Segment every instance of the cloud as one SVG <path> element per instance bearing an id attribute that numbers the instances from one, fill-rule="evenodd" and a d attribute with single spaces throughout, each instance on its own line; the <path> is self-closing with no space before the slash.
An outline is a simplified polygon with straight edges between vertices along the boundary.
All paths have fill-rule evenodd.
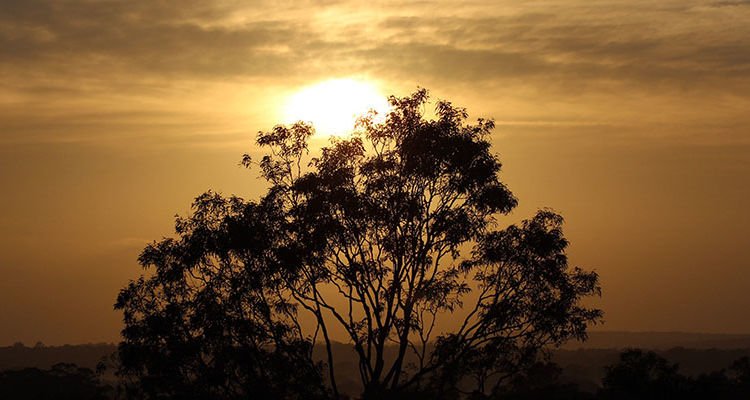
<path id="1" fill-rule="evenodd" d="M 750 100 L 750 9 L 734 10 L 704 1 L 668 1 L 657 3 L 642 1 L 594 3 L 584 1 L 519 3 L 473 2 L 448 3 L 444 2 L 392 2 L 363 5 L 352 1 L 300 2 L 179 1 L 10 0 L 0 15 L 0 100 L 7 112 L 0 114 L 0 126 L 20 132 L 32 109 L 41 115 L 36 120 L 65 132 L 86 124 L 96 128 L 105 115 L 139 114 L 149 116 L 152 99 L 162 99 L 158 112 L 178 118 L 196 110 L 168 110 L 169 99 L 184 99 L 184 87 L 239 82 L 245 85 L 282 87 L 336 75 L 364 74 L 391 82 L 404 82 L 441 87 L 463 86 L 504 90 L 505 97 L 534 92 L 540 103 L 585 96 L 617 103 L 619 98 L 672 96 L 674 105 L 684 96 L 699 97 L 716 104 L 731 96 L 746 105 Z"/>
<path id="2" fill-rule="evenodd" d="M 367 19 L 368 9 L 342 7 L 334 2 L 302 12 L 302 7 L 280 9 L 259 1 L 250 17 L 240 18 L 250 8 L 233 3 L 180 2 L 118 1 L 99 2 L 85 1 L 17 1 L 10 4 L 0 18 L 0 45 L 4 50 L 1 64 L 6 74 L 29 69 L 69 75 L 94 73 L 133 74 L 210 79 L 230 79 L 234 77 L 260 77 L 282 79 L 291 75 L 369 68 L 374 71 L 403 76 L 423 74 L 454 80 L 535 78 L 547 82 L 565 80 L 620 80 L 635 84 L 710 80 L 714 78 L 744 80 L 750 70 L 750 28 L 736 19 L 721 19 L 709 10 L 675 4 L 656 6 L 638 2 L 588 6 L 578 1 L 566 6 L 517 8 L 509 15 L 502 15 L 503 5 L 485 4 L 486 15 L 429 16 L 399 15 L 392 10 L 375 9 Z M 330 16 L 324 21 L 315 15 L 325 15 L 328 9 Z"/>
<path id="3" fill-rule="evenodd" d="M 255 21 L 244 24 L 241 28 L 232 28 L 220 25 L 220 20 L 230 14 L 228 10 L 194 6 L 165 7 L 163 2 L 123 1 L 89 2 L 37 2 L 17 2 L 0 16 L 0 45 L 3 49 L 3 65 L 7 67 L 42 69 L 50 73 L 73 74 L 78 71 L 88 74 L 96 72 L 107 76 L 109 71 L 145 74 L 182 74 L 216 76 L 249 75 L 261 75 L 286 72 L 288 59 L 277 54 L 286 44 L 300 42 L 304 29 L 284 21 Z"/>

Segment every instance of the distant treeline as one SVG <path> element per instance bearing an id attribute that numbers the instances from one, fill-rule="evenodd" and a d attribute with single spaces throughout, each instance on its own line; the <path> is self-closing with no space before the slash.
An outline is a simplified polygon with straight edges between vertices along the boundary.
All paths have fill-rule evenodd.
<path id="1" fill-rule="evenodd" d="M 717 349 L 726 350 L 750 348 L 750 334 L 725 334 L 703 333 L 671 332 L 638 332 L 616 331 L 594 331 L 589 333 L 586 342 L 570 341 L 563 346 L 564 349 L 575 350 L 580 348 L 591 349 L 612 349 L 639 348 L 653 350 L 665 350 L 679 347 L 695 349 Z"/>
<path id="2" fill-rule="evenodd" d="M 555 352 L 555 361 L 566 368 L 593 370 L 600 371 L 590 376 L 598 380 L 601 376 L 601 367 L 614 361 L 621 349 L 634 348 L 654 350 L 669 360 L 679 363 L 683 372 L 693 375 L 712 370 L 725 366 L 727 362 L 747 354 L 746 349 L 750 349 L 750 335 L 734 334 L 715 334 L 672 332 L 639 332 L 595 331 L 590 333 L 586 342 L 571 341 L 564 345 L 562 350 Z M 30 345 L 18 343 L 8 346 L 0 346 L 0 370 L 29 367 L 48 368 L 59 363 L 73 363 L 82 367 L 93 369 L 102 358 L 110 355 L 116 351 L 117 345 L 109 343 L 54 346 L 46 346 L 41 343 Z M 342 349 L 347 346 L 342 344 Z"/>
<path id="3" fill-rule="evenodd" d="M 0 399 L 9 400 L 113 400 L 122 398 L 116 383 L 109 384 L 96 372 L 88 368 L 83 368 L 71 363 L 58 363 L 48 369 L 28 368 L 0 371 Z"/>
<path id="4" fill-rule="evenodd" d="M 575 360 L 576 364 L 592 371 L 596 369 L 592 364 L 604 362 L 614 353 L 614 359 L 600 368 L 602 377 L 596 381 L 576 374 L 582 371 L 570 366 L 566 369 L 553 361 L 539 362 L 519 375 L 502 387 L 501 391 L 487 395 L 469 396 L 471 400 L 496 400 L 503 399 L 526 400 L 538 399 L 577 400 L 712 399 L 725 399 L 729 400 L 750 398 L 750 357 L 740 357 L 717 369 L 693 375 L 685 374 L 678 365 L 653 352 L 635 349 L 630 349 L 618 353 L 613 350 L 598 350 L 560 351 L 555 356 L 558 361 Z M 0 399 L 9 400 L 19 399 L 30 400 L 56 399 L 61 400 L 118 400 L 127 398 L 127 383 L 105 378 L 100 364 L 96 371 L 69 363 L 59 363 L 47 368 L 30 367 L 0 371 Z M 698 362 L 701 355 L 705 361 L 704 367 L 736 354 L 732 351 L 708 350 L 674 349 L 671 354 Z M 12 352 L 17 355 L 22 351 L 38 354 L 50 349 L 39 346 L 28 348 L 23 345 L 2 349 L 4 353 Z M 71 347 L 83 347 L 89 351 L 93 348 L 102 349 L 106 346 L 66 346 Z M 414 400 L 425 398 L 418 393 L 414 393 Z"/>
<path id="5" fill-rule="evenodd" d="M 692 349 L 680 347 L 653 352 L 640 350 L 600 349 L 556 350 L 547 363 L 541 363 L 527 374 L 515 381 L 503 398 L 563 398 L 572 399 L 649 398 L 644 393 L 658 391 L 670 397 L 679 395 L 682 399 L 690 393 L 699 392 L 719 398 L 750 398 L 750 349 Z M 14 345 L 0 348 L 0 398 L 49 398 L 50 393 L 59 393 L 55 398 L 65 398 L 64 393 L 71 394 L 69 398 L 92 399 L 119 398 L 112 369 L 95 372 L 105 359 L 109 361 L 118 348 L 113 344 L 97 344 L 54 346 L 37 345 L 29 347 L 19 343 Z M 356 360 L 346 344 L 337 344 L 335 348 L 338 371 L 350 371 L 352 376 L 339 376 L 343 392 L 351 393 L 359 387 L 355 372 Z M 24 387 L 33 388 L 33 392 L 23 392 Z M 626 393 L 631 389 L 639 393 Z M 322 346 L 316 353 L 324 352 Z"/>
<path id="6" fill-rule="evenodd" d="M 30 347 L 20 342 L 10 346 L 0 347 L 0 371 L 13 369 L 32 368 L 48 369 L 54 365 L 63 363 L 74 364 L 80 367 L 94 369 L 100 361 L 116 352 L 118 345 L 105 343 L 55 346 L 46 346 L 40 343 Z"/>
<path id="7" fill-rule="evenodd" d="M 101 361 L 115 353 L 117 349 L 116 345 L 107 343 L 57 346 L 46 346 L 40 343 L 33 346 L 17 343 L 10 346 L 0 346 L 0 371 L 27 368 L 48 369 L 57 364 L 67 363 L 94 370 Z M 623 348 L 582 348 L 575 350 L 567 349 L 557 350 L 552 353 L 552 360 L 562 368 L 565 379 L 579 383 L 586 387 L 597 386 L 604 375 L 604 367 L 617 361 L 619 355 L 624 348 L 637 346 L 623 346 Z M 674 363 L 679 364 L 681 372 L 689 376 L 695 376 L 724 368 L 734 360 L 750 355 L 750 346 L 745 348 L 729 349 L 693 348 L 674 347 L 666 350 L 655 350 L 657 354 Z M 340 344 L 336 348 L 339 355 L 337 359 L 343 365 L 357 362 L 354 358 L 350 360 L 346 356 L 348 345 Z M 323 353 L 322 347 L 319 352 Z"/>

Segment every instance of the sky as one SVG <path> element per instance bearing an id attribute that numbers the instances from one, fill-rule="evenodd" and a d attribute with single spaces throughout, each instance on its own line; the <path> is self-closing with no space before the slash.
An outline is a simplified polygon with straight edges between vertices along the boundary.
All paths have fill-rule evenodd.
<path id="1" fill-rule="evenodd" d="M 434 96 L 467 108 L 471 117 L 495 118 L 497 126 L 491 140 L 504 165 L 502 177 L 521 202 L 506 221 L 516 222 L 547 206 L 565 216 L 571 262 L 600 273 L 603 296 L 591 303 L 605 310 L 604 330 L 750 333 L 750 257 L 750 111 L 750 1 L 413 1 L 302 1 L 2 0 L 0 14 L 0 345 L 16 342 L 56 344 L 118 341 L 121 315 L 111 309 L 119 289 L 142 273 L 135 259 L 146 243 L 172 234 L 175 214 L 186 214 L 193 198 L 208 189 L 255 199 L 265 188 L 254 173 L 239 166 L 242 153 L 260 154 L 254 144 L 255 133 L 282 121 L 284 104 L 301 89 L 329 79 L 355 79 L 373 85 L 385 95 L 404 96 L 423 86 Z"/>

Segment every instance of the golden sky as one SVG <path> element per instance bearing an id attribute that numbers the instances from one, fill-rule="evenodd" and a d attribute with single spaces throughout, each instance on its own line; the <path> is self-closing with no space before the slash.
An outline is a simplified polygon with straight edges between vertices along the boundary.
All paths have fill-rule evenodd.
<path id="1" fill-rule="evenodd" d="M 118 289 L 141 273 L 134 259 L 147 242 L 171 234 L 174 213 L 186 213 L 192 198 L 208 189 L 255 198 L 263 186 L 238 164 L 242 152 L 254 153 L 254 134 L 282 121 L 284 103 L 300 89 L 328 79 L 349 78 L 369 83 L 385 94 L 407 95 L 419 86 L 468 109 L 472 117 L 494 117 L 498 123 L 493 142 L 505 165 L 503 177 L 521 202 L 508 221 L 517 221 L 549 205 L 566 216 L 572 262 L 600 272 L 604 296 L 596 303 L 606 311 L 604 329 L 750 333 L 750 257 L 750 30 L 750 1 L 426 1 L 410 2 L 300 1 L 4 0 L 0 8 L 0 327 L 0 344 L 41 340 L 49 344 L 118 340 L 120 315 L 111 310 Z"/>

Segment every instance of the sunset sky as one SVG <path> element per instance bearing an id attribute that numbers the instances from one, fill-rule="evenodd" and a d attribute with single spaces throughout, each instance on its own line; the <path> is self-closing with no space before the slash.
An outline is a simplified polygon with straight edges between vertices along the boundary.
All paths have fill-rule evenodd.
<path id="1" fill-rule="evenodd" d="M 492 141 L 504 164 L 503 179 L 521 202 L 504 223 L 530 217 L 537 208 L 550 207 L 564 215 L 572 262 L 600 273 L 604 295 L 594 303 L 605 310 L 604 330 L 750 333 L 750 1 L 443 1 L 302 1 L 2 0 L 0 8 L 0 346 L 19 341 L 51 344 L 118 341 L 121 315 L 111 309 L 119 289 L 142 272 L 135 259 L 146 243 L 172 233 L 175 214 L 186 214 L 193 198 L 208 189 L 255 199 L 265 189 L 254 173 L 238 166 L 242 153 L 260 154 L 254 144 L 255 133 L 286 120 L 291 99 L 305 89 L 333 79 L 357 81 L 380 94 L 404 96 L 423 86 L 436 98 L 467 107 L 471 117 L 495 118 L 497 125 Z"/>

